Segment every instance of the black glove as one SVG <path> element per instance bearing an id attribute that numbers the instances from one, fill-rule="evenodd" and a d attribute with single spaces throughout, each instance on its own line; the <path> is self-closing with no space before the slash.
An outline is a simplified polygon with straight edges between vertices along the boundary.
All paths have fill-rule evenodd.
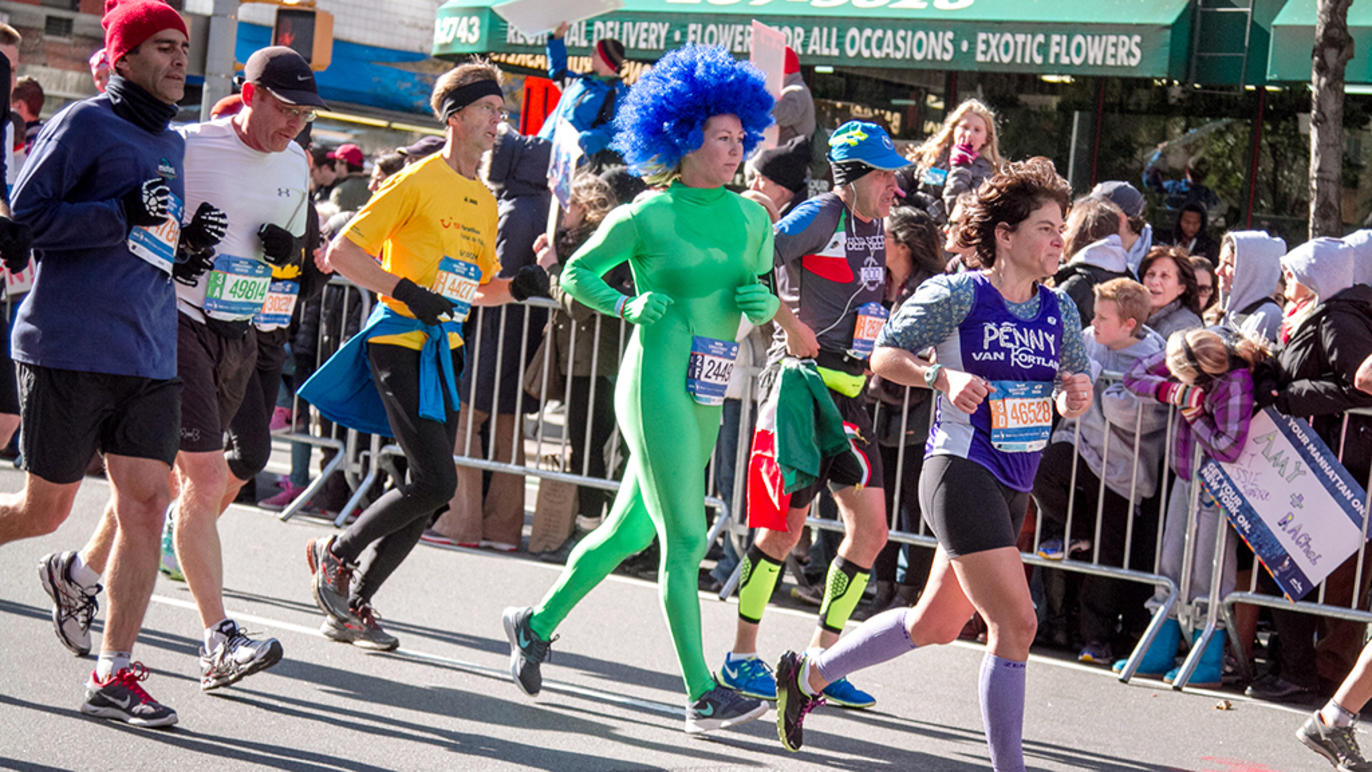
<path id="1" fill-rule="evenodd" d="M 520 268 L 512 279 L 509 286 L 511 295 L 518 301 L 523 301 L 531 297 L 549 297 L 549 277 L 544 269 L 536 265 L 527 265 Z"/>
<path id="2" fill-rule="evenodd" d="M 226 234 L 228 222 L 227 214 L 208 202 L 202 202 L 194 214 L 190 222 L 181 229 L 181 238 L 190 252 L 203 252 L 209 250 L 220 242 Z"/>
<path id="3" fill-rule="evenodd" d="M 173 277 L 179 282 L 188 286 L 195 286 L 199 277 L 212 268 L 215 254 L 213 249 L 196 250 L 190 249 L 183 243 L 178 249 L 176 261 L 172 268 Z"/>
<path id="4" fill-rule="evenodd" d="M 407 278 L 403 278 L 398 282 L 391 296 L 404 303 L 415 317 L 427 325 L 437 325 L 443 315 L 450 315 L 454 308 L 454 303 L 444 296 L 420 287 Z"/>
<path id="5" fill-rule="evenodd" d="M 301 246 L 288 230 L 268 222 L 259 228 L 258 235 L 263 247 L 265 260 L 272 265 L 279 266 L 286 265 L 301 255 Z"/>
<path id="6" fill-rule="evenodd" d="M 12 273 L 18 273 L 26 268 L 29 264 L 32 241 L 32 232 L 28 226 L 6 217 L 0 217 L 0 258 L 3 262 L 6 269 Z"/>
<path id="7" fill-rule="evenodd" d="M 169 216 L 173 192 L 164 179 L 159 177 L 146 180 L 123 196 L 122 201 L 126 218 L 130 226 L 152 227 L 160 224 Z"/>

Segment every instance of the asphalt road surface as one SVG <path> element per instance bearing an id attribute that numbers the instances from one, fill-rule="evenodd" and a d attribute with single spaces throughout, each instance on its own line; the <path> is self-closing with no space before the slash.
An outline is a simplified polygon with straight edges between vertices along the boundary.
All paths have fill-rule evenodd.
<path id="1" fill-rule="evenodd" d="M 103 480 L 87 479 L 68 523 L 49 537 L 0 546 L 0 768 L 215 770 L 268 767 L 307 770 L 534 769 L 557 770 L 972 770 L 988 768 L 976 690 L 982 647 L 968 642 L 918 651 L 852 677 L 879 699 L 872 711 L 820 708 L 807 719 L 804 749 L 795 755 L 781 748 L 772 716 L 698 739 L 684 735 L 682 686 L 654 583 L 614 575 L 586 598 L 560 628 L 539 699 L 525 698 L 507 674 L 508 648 L 499 619 L 504 606 L 535 604 L 561 567 L 492 552 L 418 547 L 375 600 L 385 626 L 402 640 L 398 651 L 381 655 L 326 640 L 317 632 L 321 617 L 311 598 L 303 545 L 332 526 L 306 517 L 280 524 L 272 513 L 234 505 L 221 520 L 227 608 L 241 626 L 281 639 L 286 658 L 274 668 L 208 694 L 199 690 L 197 649 L 202 629 L 186 585 L 159 578 L 134 657 L 152 670 L 147 690 L 179 712 L 180 723 L 170 730 L 148 730 L 85 717 L 77 712 L 94 658 L 78 660 L 58 643 L 50 626 L 48 601 L 36 578 L 37 560 L 49 551 L 79 548 L 93 529 L 109 491 Z M 1331 768 L 1293 738 L 1304 712 L 1213 692 L 1175 692 L 1154 680 L 1123 685 L 1101 669 L 1035 656 L 1029 665 L 1025 752 L 1029 770 L 1315 770 Z M 802 609 L 774 609 L 765 619 L 760 644 L 767 659 L 807 642 L 815 617 Z M 736 606 L 701 595 L 706 649 L 716 668 L 731 640 Z M 18 491 L 23 477 L 7 466 L 0 474 L 0 491 Z"/>

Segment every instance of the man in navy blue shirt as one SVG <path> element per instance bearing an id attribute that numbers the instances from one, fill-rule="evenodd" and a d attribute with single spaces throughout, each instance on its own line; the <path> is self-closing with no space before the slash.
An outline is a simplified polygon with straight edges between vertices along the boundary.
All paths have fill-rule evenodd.
<path id="1" fill-rule="evenodd" d="M 162 516 L 169 501 L 169 475 L 178 444 L 180 396 L 176 356 L 177 315 L 172 275 L 178 252 L 210 250 L 222 234 L 222 215 L 206 205 L 182 226 L 184 141 L 168 125 L 183 94 L 189 44 L 179 13 L 155 0 L 124 0 L 105 14 L 106 46 L 113 73 L 105 95 L 75 103 L 53 117 L 39 135 L 14 191 L 13 218 L 32 229 L 36 264 L 34 286 L 16 320 L 11 342 L 20 384 L 25 489 L 0 498 L 0 544 L 53 532 L 68 516 L 86 466 L 96 449 L 104 452 L 117 530 L 109 560 L 109 608 L 97 667 L 87 683 L 83 713 L 144 726 L 166 726 L 177 722 L 176 712 L 153 699 L 140 684 L 148 670 L 130 657 L 156 578 Z M 55 602 L 53 621 L 62 642 L 80 656 L 90 651 L 89 622 L 96 610 L 97 576 L 75 552 L 65 552 L 39 562 L 40 580 Z"/>

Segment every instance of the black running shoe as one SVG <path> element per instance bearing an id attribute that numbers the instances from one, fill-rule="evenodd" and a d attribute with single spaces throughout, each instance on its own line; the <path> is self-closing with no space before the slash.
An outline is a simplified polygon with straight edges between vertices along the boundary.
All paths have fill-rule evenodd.
<path id="1" fill-rule="evenodd" d="M 247 676 L 273 666 L 281 660 L 283 653 L 282 645 L 274 638 L 259 640 L 252 639 L 234 623 L 232 633 L 212 651 L 200 650 L 200 661 L 202 674 L 201 688 L 206 691 L 232 684 Z"/>
<path id="2" fill-rule="evenodd" d="M 330 549 L 336 538 L 332 535 L 327 539 L 311 539 L 307 545 L 307 562 L 312 574 L 312 591 L 317 604 L 320 609 L 338 621 L 346 623 L 350 613 L 349 596 L 354 567 L 338 559 Z"/>
<path id="3" fill-rule="evenodd" d="M 341 622 L 328 615 L 321 626 L 320 631 L 325 637 L 339 642 L 350 643 L 361 648 L 379 651 L 390 651 L 396 649 L 399 644 L 398 638 L 385 631 L 379 624 L 379 615 L 368 602 L 363 601 L 354 603 L 349 619 Z"/>
<path id="4" fill-rule="evenodd" d="M 718 686 L 687 706 L 685 720 L 685 733 L 696 734 L 732 726 L 758 718 L 770 707 L 761 700 L 746 696 L 729 688 Z"/>
<path id="5" fill-rule="evenodd" d="M 148 679 L 148 671 L 141 663 L 135 662 L 128 667 L 113 674 L 105 681 L 99 681 L 93 671 L 86 687 L 86 699 L 79 710 L 86 715 L 123 721 L 132 725 L 148 727 L 163 727 L 175 724 L 178 719 L 176 712 L 170 708 L 157 702 L 143 689 L 139 682 Z"/>
<path id="6" fill-rule="evenodd" d="M 515 682 L 528 696 L 537 696 L 541 689 L 541 677 L 540 666 L 542 662 L 550 658 L 550 647 L 553 640 L 544 641 L 528 625 L 534 611 L 531 607 L 515 608 L 506 608 L 503 614 L 503 623 L 511 648 L 511 658 L 510 669 Z"/>
<path id="7" fill-rule="evenodd" d="M 1309 717 L 1296 733 L 1297 739 L 1314 751 L 1324 757 L 1341 772 L 1367 772 L 1372 769 L 1372 764 L 1363 757 L 1357 742 L 1356 724 L 1345 727 L 1333 727 L 1325 724 L 1318 711 Z"/>
<path id="8" fill-rule="evenodd" d="M 40 559 L 38 568 L 40 583 L 53 602 L 51 614 L 54 629 L 60 642 L 79 657 L 90 653 L 91 641 L 89 630 L 94 616 L 98 610 L 97 594 L 103 589 L 98 584 L 90 588 L 84 587 L 70 578 L 69 569 L 77 553 L 72 551 L 52 553 Z"/>
<path id="9" fill-rule="evenodd" d="M 824 698 L 809 697 L 801 687 L 800 680 L 804 672 L 804 656 L 788 650 L 782 656 L 776 668 L 777 688 L 777 717 L 778 733 L 783 745 L 788 750 L 796 753 L 803 745 L 803 723 L 805 715 L 816 707 L 824 703 Z"/>

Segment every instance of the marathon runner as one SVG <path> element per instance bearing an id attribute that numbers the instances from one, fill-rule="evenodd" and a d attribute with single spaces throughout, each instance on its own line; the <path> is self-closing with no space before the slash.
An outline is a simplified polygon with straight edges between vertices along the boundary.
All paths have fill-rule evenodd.
<path id="1" fill-rule="evenodd" d="M 893 172 L 908 163 L 894 149 L 888 133 L 875 124 L 850 120 L 831 134 L 829 155 L 837 190 L 803 202 L 776 226 L 775 253 L 779 293 L 786 302 L 777 318 L 779 329 L 765 378 L 773 382 L 760 412 L 750 468 L 749 524 L 759 530 L 744 560 L 734 644 L 719 671 L 721 683 L 753 697 L 776 699 L 776 681 L 767 663 L 757 656 L 758 629 L 786 556 L 799 541 L 811 503 L 828 484 L 847 532 L 829 569 L 817 625 L 810 642 L 811 650 L 825 649 L 837 640 L 863 595 L 873 562 L 888 540 L 882 466 L 869 409 L 862 399 L 871 347 L 888 313 L 884 306 L 886 271 L 884 220 L 898 191 Z M 876 699 L 840 678 L 825 689 L 826 700 L 854 709 L 873 706 Z M 799 451 L 797 444 L 813 447 L 819 474 L 788 485 L 788 455 Z M 827 435 L 822 424 L 808 434 L 793 419 L 815 411 L 788 411 L 797 396 L 813 400 L 821 414 L 832 417 Z M 806 380 L 822 382 L 814 391 L 803 388 Z"/>
<path id="2" fill-rule="evenodd" d="M 975 611 L 988 622 L 988 643 L 978 685 L 992 767 L 999 772 L 1024 770 L 1021 740 L 1025 699 L 1025 665 L 1036 628 L 1035 611 L 1016 544 L 1040 455 L 1050 436 L 1053 406 L 1063 418 L 1079 417 L 1090 405 L 1093 393 L 1078 314 L 1069 296 L 1041 284 L 1057 270 L 1063 246 L 1063 222 L 1071 190 L 1045 158 L 1009 166 L 985 182 L 965 211 L 961 240 L 976 249 L 985 270 L 927 280 L 882 329 L 872 361 L 875 373 L 894 382 L 935 388 L 939 405 L 920 482 L 921 510 L 939 542 L 925 591 L 915 607 L 894 609 L 875 616 L 819 656 L 784 653 L 777 667 L 779 735 L 792 752 L 802 747 L 802 721 L 827 685 L 859 669 L 883 662 L 922 646 L 952 642 Z M 935 351 L 934 364 L 916 355 L 932 345 Z"/>
<path id="3" fill-rule="evenodd" d="M 310 541 L 306 549 L 315 600 L 326 616 L 321 631 L 330 638 L 371 649 L 394 650 L 399 641 L 380 626 L 371 602 L 375 593 L 409 554 L 436 513 L 447 507 L 458 480 L 453 458 L 458 400 L 456 385 L 463 361 L 461 328 L 473 305 L 498 305 L 547 293 L 548 277 L 538 266 L 526 266 L 509 279 L 497 278 L 500 267 L 495 251 L 497 212 L 495 199 L 477 176 L 482 154 L 491 149 L 505 113 L 500 71 L 487 62 L 470 62 L 439 76 L 430 99 L 435 114 L 447 125 L 444 149 L 402 170 L 387 181 L 330 246 L 327 259 L 333 268 L 361 287 L 383 295 L 366 327 L 317 371 L 298 394 L 334 422 L 369 433 L 394 436 L 408 460 L 409 480 L 384 493 L 341 535 Z M 366 550 L 366 564 L 357 565 Z"/>
<path id="4" fill-rule="evenodd" d="M 646 548 L 656 535 L 661 545 L 661 600 L 687 690 L 685 731 L 693 734 L 734 725 L 761 716 L 766 706 L 717 684 L 703 657 L 697 571 L 707 549 L 703 511 L 705 471 L 719 432 L 725 390 L 738 348 L 734 341 L 742 312 L 756 325 L 771 319 L 780 302 L 758 279 L 770 272 L 772 256 L 770 219 L 763 207 L 724 189 L 770 122 L 771 103 L 760 73 L 717 47 L 688 46 L 668 54 L 634 86 L 622 106 L 614 147 L 649 184 L 667 188 L 613 211 L 563 268 L 561 283 L 570 295 L 600 313 L 625 319 L 635 326 L 620 368 L 615 397 L 616 416 L 629 450 L 628 467 L 607 519 L 576 546 L 561 577 L 536 608 L 507 608 L 502 619 L 511 647 L 511 672 L 521 690 L 534 697 L 542 690 L 541 667 L 556 628 L 577 603 L 627 557 Z M 638 296 L 628 297 L 606 283 L 601 276 L 626 261 L 633 270 Z"/>
<path id="5" fill-rule="evenodd" d="M 171 277 L 179 245 L 208 250 L 222 233 L 222 214 L 206 203 L 184 228 L 184 139 L 167 127 L 183 94 L 189 45 L 181 15 L 162 2 L 136 0 L 114 6 L 104 17 L 106 51 L 114 71 L 104 95 L 74 103 L 54 116 L 41 131 L 15 189 L 14 217 L 33 229 L 36 265 L 33 289 L 18 313 L 12 338 L 20 385 L 25 489 L 0 501 L 0 543 L 50 533 L 67 518 L 88 462 L 97 449 L 103 452 L 112 492 L 108 613 L 98 661 L 87 683 L 82 713 L 147 726 L 166 726 L 177 722 L 176 711 L 154 700 L 141 685 L 149 671 L 130 657 L 157 575 L 157 542 L 170 493 L 168 481 L 177 446 L 181 388 L 176 369 L 176 303 Z M 81 655 L 90 651 L 89 621 L 96 608 L 99 575 L 71 551 L 41 561 L 39 578 L 55 602 L 54 622 L 63 641 Z"/>

